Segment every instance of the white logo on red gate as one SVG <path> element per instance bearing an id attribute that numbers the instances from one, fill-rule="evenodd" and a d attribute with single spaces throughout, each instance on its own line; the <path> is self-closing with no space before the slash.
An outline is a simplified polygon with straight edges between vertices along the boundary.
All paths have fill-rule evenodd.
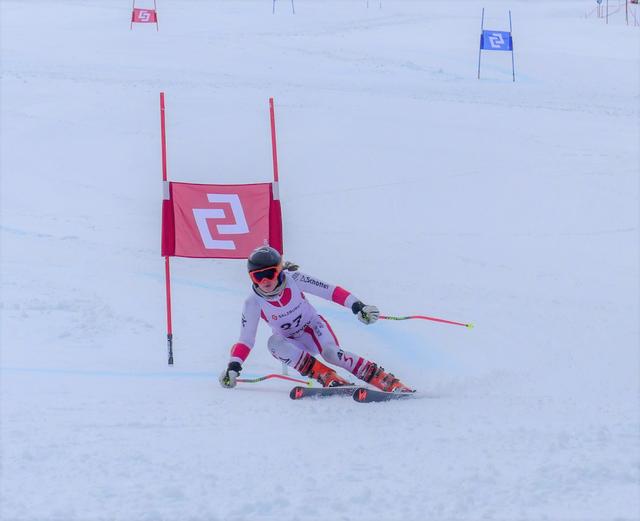
<path id="1" fill-rule="evenodd" d="M 238 248 L 233 240 L 214 238 L 211 232 L 208 221 L 211 220 L 222 220 L 228 217 L 222 208 L 194 208 L 193 212 L 197 227 L 205 249 L 234 250 Z M 249 233 L 249 229 L 240 199 L 237 194 L 217 194 L 207 194 L 208 201 L 212 203 L 229 203 L 235 222 L 234 224 L 217 224 L 215 228 L 218 235 L 236 235 Z"/>

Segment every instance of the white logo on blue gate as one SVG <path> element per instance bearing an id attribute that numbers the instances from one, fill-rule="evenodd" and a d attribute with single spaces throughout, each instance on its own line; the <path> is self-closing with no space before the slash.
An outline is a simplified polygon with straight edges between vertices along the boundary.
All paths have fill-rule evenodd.
<path id="1" fill-rule="evenodd" d="M 490 33 L 492 34 L 488 37 L 491 47 L 494 48 L 501 48 L 505 45 L 505 41 L 501 33 Z"/>

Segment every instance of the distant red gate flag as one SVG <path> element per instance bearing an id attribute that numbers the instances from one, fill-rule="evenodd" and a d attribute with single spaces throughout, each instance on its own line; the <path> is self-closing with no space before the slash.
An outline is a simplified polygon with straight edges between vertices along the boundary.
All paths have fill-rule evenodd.
<path id="1" fill-rule="evenodd" d="M 217 185 L 168 182 L 165 186 L 165 198 L 163 202 L 162 243 L 162 255 L 199 258 L 224 258 L 243 259 L 248 257 L 252 250 L 263 244 L 268 244 L 282 252 L 282 226 L 280 202 L 274 195 L 274 187 L 278 183 L 269 183 L 234 185 Z"/>
<path id="2" fill-rule="evenodd" d="M 132 23 L 157 23 L 157 13 L 155 9 L 151 9 L 133 8 L 132 15 Z"/>

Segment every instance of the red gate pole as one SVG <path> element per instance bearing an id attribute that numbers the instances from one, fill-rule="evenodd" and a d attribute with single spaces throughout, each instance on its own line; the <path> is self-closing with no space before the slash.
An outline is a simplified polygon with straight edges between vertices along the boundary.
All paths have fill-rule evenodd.
<path id="1" fill-rule="evenodd" d="M 167 327 L 168 365 L 173 365 L 172 332 L 171 294 L 170 275 L 170 259 L 168 255 L 165 258 L 165 275 L 166 297 Z M 163 204 L 166 204 L 169 198 L 169 184 L 167 178 L 166 140 L 165 111 L 165 107 L 164 92 L 160 92 L 161 136 L 162 164 L 162 170 L 164 193 L 164 197 Z"/>
<path id="2" fill-rule="evenodd" d="M 272 143 L 272 150 L 273 172 L 274 177 L 273 188 L 273 196 L 277 203 L 279 205 L 279 174 L 278 168 L 277 147 L 275 119 L 274 98 L 270 96 L 269 100 L 270 116 L 271 139 Z M 288 375 L 288 366 L 282 361 L 282 375 Z M 281 254 L 284 250 L 282 244 L 280 244 Z"/>
<path id="3" fill-rule="evenodd" d="M 133 0 L 132 7 L 131 21 L 130 26 L 130 30 L 132 30 L 133 21 L 135 6 L 135 0 Z"/>
<path id="4" fill-rule="evenodd" d="M 272 206 L 270 210 L 270 229 L 269 244 L 283 254 L 284 252 L 282 232 L 282 221 L 281 206 L 279 192 L 279 177 L 275 118 L 274 99 L 269 97 L 270 117 L 270 121 L 272 148 L 273 174 L 272 193 Z M 273 226 L 277 228 L 277 233 L 272 235 Z"/>
<path id="5" fill-rule="evenodd" d="M 271 135 L 272 143 L 272 156 L 273 162 L 274 182 L 278 183 L 279 179 L 276 138 L 275 119 L 274 101 L 273 97 L 269 98 L 270 114 Z"/>
<path id="6" fill-rule="evenodd" d="M 154 8 L 156 24 L 157 32 L 159 31 L 158 20 L 158 14 L 156 0 L 154 0 Z"/>

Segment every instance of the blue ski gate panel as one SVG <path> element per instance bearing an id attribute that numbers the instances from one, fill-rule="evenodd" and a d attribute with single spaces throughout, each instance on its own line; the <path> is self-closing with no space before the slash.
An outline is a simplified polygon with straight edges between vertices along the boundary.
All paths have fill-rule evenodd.
<path id="1" fill-rule="evenodd" d="M 484 50 L 505 51 L 513 51 L 513 40 L 510 32 L 506 31 L 501 31 L 483 30 L 481 35 L 480 44 L 480 49 Z"/>

